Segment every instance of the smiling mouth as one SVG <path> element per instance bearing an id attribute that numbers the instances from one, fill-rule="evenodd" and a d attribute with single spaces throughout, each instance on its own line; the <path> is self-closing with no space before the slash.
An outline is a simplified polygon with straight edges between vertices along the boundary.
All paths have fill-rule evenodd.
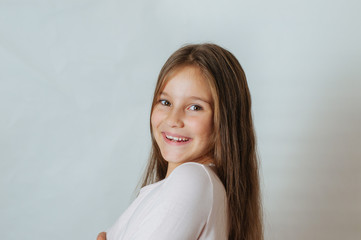
<path id="1" fill-rule="evenodd" d="M 176 137 L 165 134 L 164 134 L 167 139 L 172 141 L 175 142 L 186 142 L 190 140 L 190 138 L 182 137 Z"/>

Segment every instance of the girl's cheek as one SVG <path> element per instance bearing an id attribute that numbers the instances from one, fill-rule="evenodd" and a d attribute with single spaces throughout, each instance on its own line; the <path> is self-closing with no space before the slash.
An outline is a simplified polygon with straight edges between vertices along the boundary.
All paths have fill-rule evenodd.
<path id="1" fill-rule="evenodd" d="M 156 127 L 161 121 L 163 117 L 164 113 L 163 113 L 160 111 L 156 109 L 154 109 L 151 117 L 151 122 L 153 127 Z"/>

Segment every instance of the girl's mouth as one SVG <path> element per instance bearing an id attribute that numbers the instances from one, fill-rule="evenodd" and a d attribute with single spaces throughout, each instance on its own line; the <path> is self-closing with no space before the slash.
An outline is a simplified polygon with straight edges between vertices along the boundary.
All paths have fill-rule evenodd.
<path id="1" fill-rule="evenodd" d="M 166 138 L 173 141 L 178 142 L 184 142 L 189 141 L 189 138 L 179 138 L 167 135 L 168 134 L 165 134 Z"/>
<path id="2" fill-rule="evenodd" d="M 166 133 L 162 132 L 162 134 L 164 138 L 167 143 L 172 143 L 177 145 L 186 143 L 190 141 L 192 139 L 187 137 L 181 136 L 175 136 L 168 133 Z"/>

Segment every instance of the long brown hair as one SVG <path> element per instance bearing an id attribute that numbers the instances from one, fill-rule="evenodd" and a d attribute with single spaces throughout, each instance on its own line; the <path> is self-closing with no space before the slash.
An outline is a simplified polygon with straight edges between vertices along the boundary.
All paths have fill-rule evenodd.
<path id="1" fill-rule="evenodd" d="M 256 151 L 256 144 L 251 111 L 251 99 L 244 71 L 236 58 L 229 51 L 215 44 L 193 44 L 184 46 L 172 54 L 161 69 L 154 93 L 151 114 L 160 93 L 172 72 L 177 68 L 185 65 L 196 66 L 200 68 L 211 89 L 214 105 L 214 145 L 212 153 L 217 173 L 226 190 L 228 202 L 229 230 L 229 240 L 263 240 L 262 214 L 257 156 Z M 151 129 L 152 146 L 148 164 L 142 180 L 142 187 L 165 178 L 167 171 L 167 163 L 163 158 Z"/>

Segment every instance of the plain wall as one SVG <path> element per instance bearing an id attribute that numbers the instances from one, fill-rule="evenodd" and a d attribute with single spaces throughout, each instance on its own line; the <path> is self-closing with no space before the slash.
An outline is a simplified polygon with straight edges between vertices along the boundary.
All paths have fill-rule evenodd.
<path id="1" fill-rule="evenodd" d="M 0 222 L 1 238 L 6 240 L 29 239 L 95 239 L 97 234 L 111 226 L 134 197 L 134 190 L 144 169 L 150 148 L 149 113 L 153 90 L 159 70 L 171 53 L 186 43 L 214 42 L 230 50 L 238 59 L 246 72 L 253 101 L 253 109 L 261 167 L 265 230 L 265 239 L 280 240 L 294 240 L 315 239 L 320 240 L 361 239 L 361 30 L 361 1 L 343 0 L 328 1 L 314 0 L 292 1 L 281 0 L 213 1 L 206 0 L 196 1 L 134 1 L 96 0 L 35 1 L 0 0 Z"/>

